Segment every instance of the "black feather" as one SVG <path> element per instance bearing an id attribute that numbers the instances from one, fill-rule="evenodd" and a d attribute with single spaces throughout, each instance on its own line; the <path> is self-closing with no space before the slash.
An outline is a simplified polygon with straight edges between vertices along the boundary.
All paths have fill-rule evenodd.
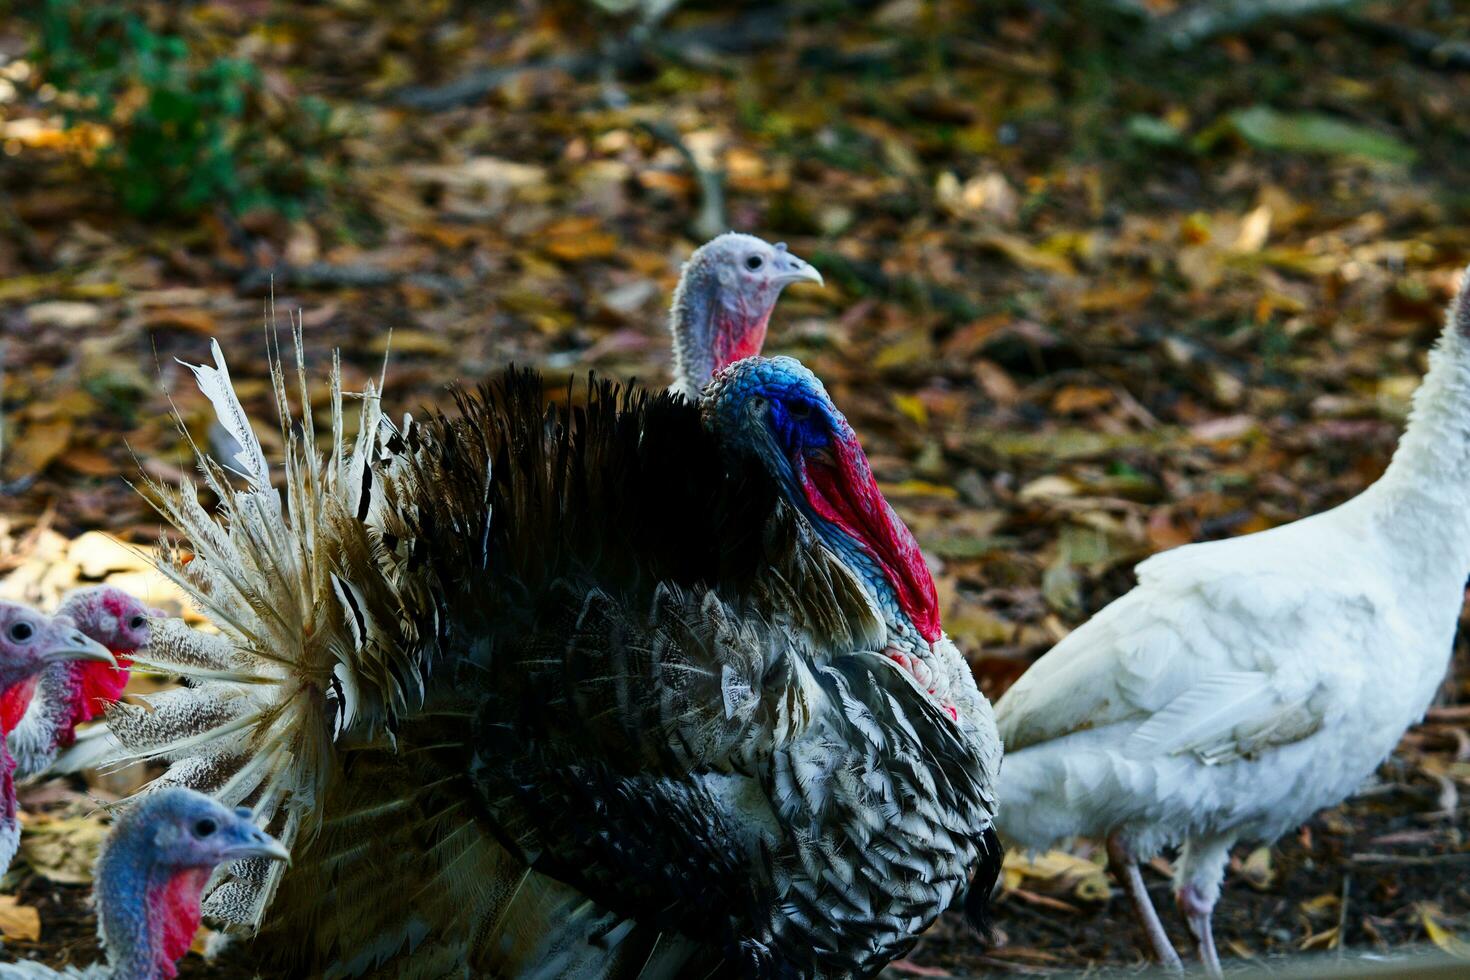
<path id="1" fill-rule="evenodd" d="M 994 925 L 991 919 L 991 899 L 1002 870 L 1004 850 L 995 828 L 991 827 L 985 830 L 982 837 L 982 856 L 976 868 L 966 893 L 963 907 L 965 919 L 983 943 L 990 944 L 995 941 Z"/>

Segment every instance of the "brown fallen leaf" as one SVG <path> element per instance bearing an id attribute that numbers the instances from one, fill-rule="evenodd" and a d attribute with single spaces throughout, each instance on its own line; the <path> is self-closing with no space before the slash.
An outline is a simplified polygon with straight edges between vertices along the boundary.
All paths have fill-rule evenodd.
<path id="1" fill-rule="evenodd" d="M 108 828 L 98 817 L 76 817 L 58 819 L 38 818 L 26 823 L 21 841 L 20 853 L 35 872 L 53 882 L 72 884 L 90 884 L 93 879 L 93 869 Z"/>
<path id="2" fill-rule="evenodd" d="M 57 418 L 30 424 L 21 431 L 18 437 L 5 448 L 5 471 L 10 477 L 15 478 L 39 475 L 59 456 L 67 449 L 73 435 L 74 425 L 69 419 Z"/>
<path id="3" fill-rule="evenodd" d="M 7 895 L 0 895 L 0 937 L 9 940 L 33 942 L 38 941 L 41 935 L 39 911 L 34 907 L 20 904 L 17 896 Z"/>
<path id="4" fill-rule="evenodd" d="M 175 308 L 153 310 L 144 317 L 143 325 L 147 330 L 176 329 L 212 337 L 218 331 L 218 324 L 215 317 L 206 310 L 200 309 Z"/>

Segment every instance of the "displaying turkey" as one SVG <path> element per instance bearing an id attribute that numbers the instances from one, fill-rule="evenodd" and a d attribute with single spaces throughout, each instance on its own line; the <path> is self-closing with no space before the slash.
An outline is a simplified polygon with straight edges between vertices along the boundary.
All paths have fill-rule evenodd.
<path id="1" fill-rule="evenodd" d="M 289 850 L 257 828 L 248 809 L 230 810 L 198 792 L 173 787 L 147 795 L 124 811 L 115 822 L 97 863 L 94 888 L 101 938 L 106 951 L 107 963 L 58 971 L 28 960 L 0 965 L 0 980 L 43 980 L 60 977 L 84 980 L 166 980 L 177 975 L 176 962 L 187 952 L 201 922 L 200 898 L 213 869 L 220 865 L 244 860 L 289 861 Z"/>
<path id="2" fill-rule="evenodd" d="M 1110 854 L 1161 962 L 1180 963 L 1150 903 L 1136 865 L 1169 845 L 1182 844 L 1174 888 L 1209 972 L 1220 972 L 1210 922 L 1232 844 L 1243 839 L 1268 841 L 1351 794 L 1395 747 L 1406 727 L 1423 716 L 1447 668 L 1470 567 L 1470 282 L 1467 275 L 1414 403 L 1411 419 L 1388 469 L 1371 488 L 1329 512 L 1237 539 L 1185 546 L 1147 560 L 1138 567 L 1139 584 L 1043 656 L 999 701 L 996 713 L 1008 752 L 1001 782 L 1004 835 L 1027 848 L 1044 848 L 1075 834 L 1107 840 Z"/>
<path id="3" fill-rule="evenodd" d="M 122 590 L 106 585 L 77 589 L 64 598 L 57 612 L 70 618 L 84 635 L 106 647 L 116 660 L 116 665 L 89 661 L 75 661 L 53 664 L 29 683 L 15 686 L 0 695 L 0 723 L 7 735 L 7 743 L 17 764 L 16 774 L 19 778 L 38 774 L 49 768 L 60 750 L 74 744 L 77 726 L 100 715 L 107 704 L 115 702 L 128 682 L 131 654 L 148 642 L 151 617 L 160 614 Z"/>
<path id="4" fill-rule="evenodd" d="M 685 262 L 671 305 L 669 327 L 673 337 L 674 367 L 673 389 L 694 400 L 716 372 L 735 361 L 761 353 L 772 311 L 784 287 L 800 281 L 822 284 L 822 275 L 811 265 L 789 252 L 784 243 L 770 244 L 757 237 L 729 231 L 706 242 Z"/>
<path id="5" fill-rule="evenodd" d="M 187 536 L 166 567 L 222 632 L 217 636 L 162 622 L 139 662 L 185 675 L 192 686 L 109 711 L 115 734 L 138 756 L 173 760 L 159 785 L 186 784 L 269 816 L 297 857 L 289 875 L 257 864 L 226 880 L 206 898 L 205 913 L 264 931 L 257 947 L 291 975 L 448 976 L 823 976 L 875 974 L 960 896 L 978 866 L 971 911 L 981 912 L 1001 861 L 991 826 L 999 748 L 989 707 L 939 623 L 933 582 L 910 533 L 882 497 L 852 430 L 813 375 L 790 358 L 742 360 L 715 377 L 702 404 L 598 382 L 566 404 L 547 406 L 536 374 L 516 371 L 456 401 L 459 414 L 389 425 L 370 387 L 349 446 L 335 377 L 333 451 L 317 456 L 310 414 L 291 420 L 282 373 L 275 373 L 286 455 L 284 496 L 278 491 L 216 347 L 216 365 L 194 371 L 241 450 L 231 464 L 246 482 L 236 491 L 217 462 L 200 459 L 206 482 L 221 502 L 214 518 L 198 504 L 194 486 L 155 489 L 163 515 Z"/>
<path id="6" fill-rule="evenodd" d="M 0 602 L 0 694 L 11 697 L 14 690 L 34 687 L 37 678 L 54 665 L 88 661 L 115 666 L 114 658 L 104 647 L 81 633 L 69 619 L 63 616 L 49 617 L 18 603 Z M 14 778 L 16 763 L 7 746 L 7 739 L 0 735 L 0 873 L 7 869 L 18 848 L 20 833 Z"/>

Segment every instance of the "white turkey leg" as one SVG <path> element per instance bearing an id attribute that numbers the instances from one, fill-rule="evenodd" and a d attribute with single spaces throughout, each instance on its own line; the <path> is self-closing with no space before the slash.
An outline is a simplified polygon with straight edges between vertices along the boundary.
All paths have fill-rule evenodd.
<path id="1" fill-rule="evenodd" d="M 1160 964 L 1170 972 L 1182 972 L 1182 961 L 1173 946 L 1149 897 L 1139 869 L 1130 851 L 1116 833 L 1108 838 L 1107 847 L 1110 864 L 1115 875 L 1131 900 L 1136 914 Z"/>

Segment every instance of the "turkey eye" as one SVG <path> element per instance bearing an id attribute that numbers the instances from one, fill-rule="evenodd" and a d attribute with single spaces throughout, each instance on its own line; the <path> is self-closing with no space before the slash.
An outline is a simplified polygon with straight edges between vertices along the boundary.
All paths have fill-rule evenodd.
<path id="1" fill-rule="evenodd" d="M 141 629 L 147 622 L 146 617 L 139 615 L 132 618 L 129 622 L 129 627 L 132 629 Z"/>
<path id="2" fill-rule="evenodd" d="M 18 643 L 23 643 L 31 639 L 35 632 L 34 628 L 30 623 L 24 622 L 17 622 L 10 627 L 8 634 L 11 640 Z"/>
<path id="3" fill-rule="evenodd" d="M 798 401 L 790 404 L 787 409 L 789 417 L 799 421 L 805 421 L 811 416 L 811 406 L 805 402 Z"/>
<path id="4" fill-rule="evenodd" d="M 763 264 L 763 258 L 758 255 L 751 255 L 746 260 L 745 264 L 747 268 L 753 271 L 761 268 Z"/>
<path id="5" fill-rule="evenodd" d="M 195 836 L 201 838 L 208 837 L 215 833 L 217 826 L 215 821 L 209 818 L 205 818 L 200 820 L 195 824 L 194 829 Z"/>

